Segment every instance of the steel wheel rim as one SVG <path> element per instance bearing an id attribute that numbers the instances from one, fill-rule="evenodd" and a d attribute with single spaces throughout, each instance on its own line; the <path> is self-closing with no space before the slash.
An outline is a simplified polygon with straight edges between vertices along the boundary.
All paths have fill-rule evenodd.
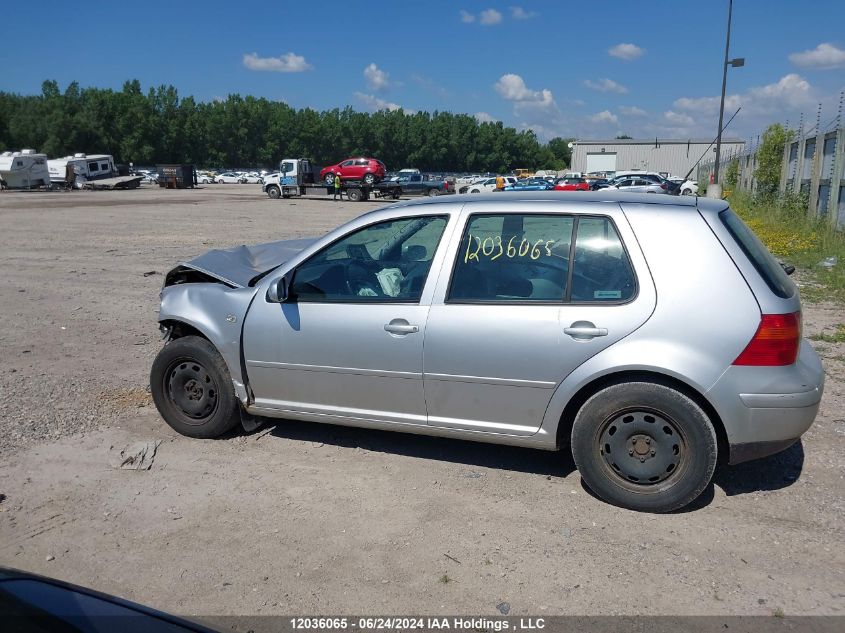
<path id="1" fill-rule="evenodd" d="M 182 358 L 171 363 L 164 375 L 163 381 L 168 400 L 178 414 L 183 418 L 184 422 L 190 425 L 201 425 L 216 412 L 219 402 L 219 388 L 214 378 L 205 368 L 202 363 L 190 358 Z"/>
<path id="2" fill-rule="evenodd" d="M 599 428 L 596 438 L 597 446 L 603 467 L 613 481 L 632 491 L 649 492 L 657 487 L 664 489 L 679 479 L 687 469 L 691 452 L 685 435 L 676 421 L 664 412 L 646 408 L 632 408 L 612 414 Z"/>

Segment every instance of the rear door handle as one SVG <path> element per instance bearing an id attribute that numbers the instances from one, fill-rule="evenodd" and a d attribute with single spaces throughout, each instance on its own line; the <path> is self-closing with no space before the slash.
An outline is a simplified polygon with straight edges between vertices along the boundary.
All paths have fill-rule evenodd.
<path id="1" fill-rule="evenodd" d="M 384 325 L 384 330 L 389 333 L 394 334 L 407 334 L 419 332 L 419 327 L 416 325 L 412 325 L 403 319 L 394 319 L 389 323 Z"/>
<path id="2" fill-rule="evenodd" d="M 580 321 L 573 323 L 564 329 L 564 333 L 577 340 L 588 340 L 596 337 L 607 336 L 608 332 L 607 328 L 600 328 L 589 322 Z"/>

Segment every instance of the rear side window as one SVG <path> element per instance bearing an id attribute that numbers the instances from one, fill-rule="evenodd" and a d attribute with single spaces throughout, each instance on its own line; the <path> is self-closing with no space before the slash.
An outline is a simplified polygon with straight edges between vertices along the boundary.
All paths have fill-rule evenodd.
<path id="1" fill-rule="evenodd" d="M 611 220 L 605 217 L 540 214 L 507 214 L 503 215 L 475 215 L 470 218 L 461 241 L 447 301 L 461 303 L 523 303 L 528 302 L 625 303 L 636 295 L 636 281 L 630 261 Z M 569 265 L 574 254 L 574 265 Z"/>
<path id="2" fill-rule="evenodd" d="M 609 218 L 603 217 L 580 217 L 577 225 L 576 244 L 570 297 L 572 302 L 609 303 L 628 302 L 636 293 L 636 283 L 634 273 L 629 259 L 616 230 Z"/>
<path id="3" fill-rule="evenodd" d="M 794 293 L 794 287 L 780 264 L 748 226 L 729 208 L 719 214 L 721 221 L 773 293 L 780 298 L 790 298 Z"/>
<path id="4" fill-rule="evenodd" d="M 449 292 L 448 300 L 455 302 L 562 302 L 565 297 L 569 266 L 570 246 L 574 223 L 573 216 L 530 214 L 475 215 L 470 218 L 461 241 Z"/>

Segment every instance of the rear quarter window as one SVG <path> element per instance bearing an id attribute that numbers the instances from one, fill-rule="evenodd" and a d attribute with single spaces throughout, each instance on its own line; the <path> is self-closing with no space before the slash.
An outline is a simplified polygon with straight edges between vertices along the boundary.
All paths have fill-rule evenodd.
<path id="1" fill-rule="evenodd" d="M 726 209 L 719 214 L 720 219 L 728 231 L 773 293 L 780 298 L 788 298 L 794 295 L 794 287 L 780 264 L 748 226 L 743 222 L 735 212 L 730 209 Z"/>

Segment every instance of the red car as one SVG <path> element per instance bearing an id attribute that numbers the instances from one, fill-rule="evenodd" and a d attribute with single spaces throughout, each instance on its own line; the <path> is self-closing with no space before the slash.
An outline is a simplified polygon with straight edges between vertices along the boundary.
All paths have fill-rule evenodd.
<path id="1" fill-rule="evenodd" d="M 567 191 L 590 191 L 590 185 L 585 179 L 581 178 L 572 177 L 570 178 L 564 178 L 558 179 L 555 183 L 554 190 Z"/>
<path id="2" fill-rule="evenodd" d="M 321 170 L 320 175 L 321 180 L 329 184 L 333 183 L 335 174 L 339 175 L 342 180 L 362 180 L 366 185 L 371 185 L 383 179 L 386 173 L 386 167 L 381 161 L 371 158 L 349 158 L 337 164 L 325 167 Z"/>

